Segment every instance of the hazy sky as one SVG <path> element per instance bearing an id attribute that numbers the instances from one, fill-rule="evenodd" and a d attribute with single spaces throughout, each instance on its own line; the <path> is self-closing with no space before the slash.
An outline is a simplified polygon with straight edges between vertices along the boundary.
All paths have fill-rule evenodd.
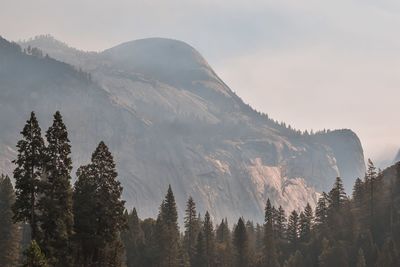
<path id="1" fill-rule="evenodd" d="M 351 128 L 360 136 L 367 156 L 377 160 L 383 157 L 383 152 L 387 151 L 386 156 L 391 157 L 400 146 L 400 1 L 374 0 L 289 1 L 285 0 L 272 1 L 198 0 L 142 0 L 55 0 L 0 0 L 0 34 L 11 41 L 48 33 L 73 46 L 86 50 L 101 50 L 125 41 L 155 36 L 179 39 L 187 42 L 200 51 L 225 82 L 247 102 L 257 109 L 267 113 L 273 118 L 284 121 L 300 129 Z"/>

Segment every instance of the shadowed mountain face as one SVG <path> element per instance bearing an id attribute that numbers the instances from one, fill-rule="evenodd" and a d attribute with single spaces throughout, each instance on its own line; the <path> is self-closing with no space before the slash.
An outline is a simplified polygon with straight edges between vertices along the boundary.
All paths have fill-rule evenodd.
<path id="1" fill-rule="evenodd" d="M 308 202 L 315 206 L 319 192 L 329 189 L 336 176 L 342 176 L 347 184 L 352 184 L 355 177 L 362 176 L 365 170 L 362 147 L 356 135 L 348 129 L 310 135 L 303 135 L 256 112 L 247 105 L 224 84 L 198 52 L 184 42 L 158 38 L 146 39 L 125 43 L 100 53 L 84 52 L 71 48 L 46 35 L 21 44 L 22 47 L 37 47 L 50 56 L 42 58 L 25 54 L 4 39 L 0 40 L 0 168 L 9 173 L 12 168 L 10 161 L 15 155 L 14 147 L 21 129 L 31 110 L 37 111 L 43 130 L 47 128 L 55 111 L 61 110 L 70 133 L 75 167 L 87 162 L 97 143 L 102 140 L 109 144 L 116 158 L 121 181 L 124 187 L 124 195 L 129 207 L 135 206 L 142 217 L 155 215 L 168 185 L 172 184 L 180 213 L 183 213 L 188 196 L 192 195 L 203 214 L 207 209 L 216 220 L 226 217 L 232 221 L 241 215 L 261 222 L 266 201 L 269 197 L 274 205 L 281 205 L 287 210 L 301 208 Z M 90 80 L 84 72 L 74 70 L 80 68 L 92 75 Z"/>

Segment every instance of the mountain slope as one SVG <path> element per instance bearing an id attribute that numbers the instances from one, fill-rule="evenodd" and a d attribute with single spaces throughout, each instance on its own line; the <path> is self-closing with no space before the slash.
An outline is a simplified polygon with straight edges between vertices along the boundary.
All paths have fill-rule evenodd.
<path id="1" fill-rule="evenodd" d="M 75 166 L 87 161 L 95 143 L 103 139 L 109 144 L 115 155 L 128 206 L 136 206 L 142 217 L 155 215 L 169 183 L 173 186 L 179 211 L 182 215 L 187 197 L 192 194 L 202 214 L 207 209 L 217 221 L 226 215 L 231 221 L 239 216 L 261 220 L 266 199 L 271 198 L 274 205 L 281 205 L 287 210 L 303 207 L 308 201 L 315 206 L 319 191 L 329 189 L 335 177 L 341 175 L 347 182 L 363 174 L 364 168 L 362 147 L 356 135 L 347 129 L 314 135 L 303 135 L 260 114 L 247 105 L 224 84 L 198 52 L 185 43 L 168 39 L 152 38 L 125 43 L 100 53 L 87 53 L 69 47 L 46 35 L 20 44 L 24 47 L 38 47 L 50 56 L 82 69 L 91 74 L 92 79 L 68 65 L 49 58 L 37 58 L 18 51 L 11 53 L 2 46 L 0 54 L 10 58 L 0 62 L 0 85 L 2 95 L 0 99 L 0 123 L 7 126 L 0 134 L 0 145 L 8 149 L 1 150 L 0 165 L 10 172 L 10 150 L 15 146 L 16 136 L 30 110 L 37 110 L 44 129 L 48 125 L 52 113 L 58 109 L 64 114 L 71 136 Z M 9 61 L 16 66 L 10 69 Z"/>

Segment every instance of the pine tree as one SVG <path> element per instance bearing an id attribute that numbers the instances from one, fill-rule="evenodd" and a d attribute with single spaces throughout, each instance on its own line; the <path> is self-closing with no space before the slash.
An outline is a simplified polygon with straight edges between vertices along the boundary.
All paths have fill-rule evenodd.
<path id="1" fill-rule="evenodd" d="M 274 222 L 273 217 L 274 216 L 273 207 L 271 207 L 270 200 L 268 199 L 265 209 L 264 235 L 264 251 L 263 266 L 270 267 L 275 267 L 279 266 L 278 258 L 277 253 L 275 241 L 275 238 L 273 226 Z"/>
<path id="2" fill-rule="evenodd" d="M 29 247 L 25 250 L 24 254 L 25 258 L 22 267 L 48 267 L 47 259 L 41 250 L 39 246 L 35 240 L 32 240 L 32 241 Z"/>
<path id="3" fill-rule="evenodd" d="M 280 206 L 277 211 L 275 217 L 274 222 L 275 220 L 274 232 L 275 230 L 276 235 L 279 239 L 283 239 L 285 237 L 285 233 L 286 227 L 285 228 L 286 222 L 286 218 L 284 209 Z"/>
<path id="4" fill-rule="evenodd" d="M 10 180 L 8 176 L 1 175 L 0 178 L 0 266 L 7 267 L 12 267 L 17 265 L 19 257 L 19 251 L 20 247 L 19 243 L 20 239 L 20 232 L 17 225 L 13 223 L 12 217 L 13 215 L 11 208 L 15 200 L 15 195 L 13 187 Z"/>
<path id="5" fill-rule="evenodd" d="M 291 244 L 295 247 L 296 247 L 298 241 L 299 225 L 299 217 L 298 213 L 294 210 L 293 210 L 289 217 L 288 223 L 287 236 L 288 239 Z"/>
<path id="6" fill-rule="evenodd" d="M 90 266 L 92 263 L 95 251 L 101 241 L 97 235 L 97 213 L 95 212 L 97 207 L 97 188 L 98 186 L 92 165 L 81 166 L 77 171 L 77 181 L 75 182 L 73 198 L 74 228 L 75 236 L 74 234 L 75 251 L 76 249 L 75 262 L 75 266 Z"/>
<path id="7" fill-rule="evenodd" d="M 199 227 L 198 222 L 196 216 L 197 215 L 196 210 L 195 202 L 194 202 L 192 197 L 189 197 L 188 201 L 187 202 L 187 206 L 185 212 L 185 216 L 184 221 L 185 231 L 184 242 L 186 251 L 189 257 L 191 263 L 193 263 L 196 249 L 196 241 L 199 230 Z"/>
<path id="8" fill-rule="evenodd" d="M 232 266 L 232 254 L 231 239 L 231 235 L 228 224 L 227 220 L 226 218 L 221 221 L 221 222 L 216 231 L 216 265 L 219 266 L 224 267 L 228 267 Z"/>
<path id="9" fill-rule="evenodd" d="M 79 258 L 85 263 L 92 263 L 101 266 L 109 265 L 114 266 L 119 259 L 112 255 L 121 255 L 120 233 L 126 226 L 126 218 L 124 215 L 124 201 L 121 200 L 122 188 L 117 178 L 117 174 L 113 157 L 104 142 L 100 142 L 94 153 L 90 164 L 82 167 L 78 170 L 78 180 L 75 186 L 74 197 L 74 219 L 75 217 L 74 229 L 76 233 L 76 238 L 80 252 Z"/>
<path id="10" fill-rule="evenodd" d="M 205 254 L 206 266 L 210 267 L 214 266 L 215 246 L 215 239 L 213 225 L 209 214 L 207 210 L 204 219 L 203 229 L 204 235 Z"/>
<path id="11" fill-rule="evenodd" d="M 329 193 L 329 198 L 330 202 L 329 203 L 329 207 L 333 212 L 337 212 L 344 204 L 347 199 L 347 198 L 342 181 L 340 177 L 337 177 L 333 188 L 332 189 Z"/>
<path id="12" fill-rule="evenodd" d="M 17 164 L 14 173 L 16 196 L 16 200 L 13 207 L 15 222 L 29 222 L 31 229 L 31 239 L 36 240 L 39 234 L 37 218 L 37 205 L 38 187 L 40 179 L 42 175 L 43 165 L 43 159 L 44 143 L 39 125 L 34 112 L 32 112 L 29 120 L 28 120 L 21 133 L 22 139 L 18 141 L 17 148 L 18 152 L 17 159 L 13 163 Z"/>
<path id="13" fill-rule="evenodd" d="M 72 169 L 71 148 L 66 127 L 63 122 L 61 114 L 57 111 L 54 116 L 54 120 L 52 126 L 47 130 L 46 137 L 48 144 L 44 154 L 44 178 L 40 184 L 40 190 L 41 196 L 38 206 L 40 216 L 38 216 L 42 237 L 40 241 L 40 245 L 46 255 L 49 262 L 54 266 L 59 266 L 66 267 L 71 265 L 71 239 L 73 227 L 72 198 L 71 176 L 70 173 Z"/>
<path id="14" fill-rule="evenodd" d="M 300 227 L 299 232 L 300 240 L 304 242 L 308 242 L 311 236 L 311 229 L 313 221 L 313 212 L 311 207 L 309 203 L 307 203 L 306 208 L 305 206 L 304 212 L 301 212 L 299 220 Z"/>
<path id="15" fill-rule="evenodd" d="M 141 261 L 140 261 L 144 243 L 144 234 L 141 227 L 139 218 L 137 212 L 134 207 L 131 212 L 126 215 L 128 228 L 123 233 L 123 239 L 126 251 L 127 265 L 129 267 L 139 266 Z"/>
<path id="16" fill-rule="evenodd" d="M 316 229 L 320 235 L 324 235 L 325 236 L 328 234 L 327 231 L 328 210 L 329 200 L 329 196 L 324 192 L 323 192 L 321 197 L 319 198 L 315 212 L 315 219 Z"/>
<path id="17" fill-rule="evenodd" d="M 234 230 L 233 237 L 233 243 L 235 251 L 234 262 L 234 266 L 241 267 L 246 267 L 250 266 L 249 248 L 247 232 L 246 233 L 246 228 L 244 222 L 242 218 L 239 218 L 238 222 Z"/>
<path id="18" fill-rule="evenodd" d="M 206 253 L 205 242 L 204 237 L 202 232 L 201 230 L 198 234 L 196 245 L 196 251 L 194 261 L 193 267 L 205 267 L 207 266 Z"/>
<path id="19" fill-rule="evenodd" d="M 174 196 L 172 191 L 171 186 L 169 186 L 167 194 L 160 208 L 159 221 L 160 227 L 159 234 L 161 237 L 159 244 L 160 260 L 161 266 L 169 267 L 173 267 L 177 265 L 178 260 L 179 256 L 179 237 L 178 222 L 177 224 L 178 217 L 176 205 Z"/>

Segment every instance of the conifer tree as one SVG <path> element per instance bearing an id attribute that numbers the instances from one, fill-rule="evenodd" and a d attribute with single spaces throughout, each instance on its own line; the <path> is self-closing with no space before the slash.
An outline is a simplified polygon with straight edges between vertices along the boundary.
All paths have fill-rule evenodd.
<path id="1" fill-rule="evenodd" d="M 286 222 L 286 218 L 284 209 L 280 206 L 277 211 L 275 217 L 274 221 L 275 221 L 274 231 L 279 239 L 283 239 L 285 235 L 286 226 L 285 228 Z"/>
<path id="2" fill-rule="evenodd" d="M 37 218 L 38 185 L 43 172 L 43 161 L 44 143 L 39 125 L 34 112 L 32 112 L 29 120 L 28 120 L 21 133 L 22 139 L 18 141 L 17 146 L 18 154 L 17 159 L 12 162 L 16 164 L 14 172 L 16 195 L 16 200 L 13 207 L 15 222 L 29 222 L 31 229 L 31 239 L 37 239 L 39 234 Z"/>
<path id="3" fill-rule="evenodd" d="M 263 266 L 270 267 L 275 267 L 279 266 L 278 258 L 276 248 L 274 231 L 273 226 L 274 222 L 273 215 L 274 217 L 273 207 L 271 207 L 271 204 L 269 199 L 268 198 L 265 210 L 264 234 L 264 235 Z"/>
<path id="4" fill-rule="evenodd" d="M 347 199 L 347 198 L 342 181 L 340 177 L 337 177 L 335 181 L 334 187 L 332 189 L 329 193 L 329 201 L 330 199 L 329 207 L 333 212 L 337 212 L 344 204 Z"/>
<path id="5" fill-rule="evenodd" d="M 176 205 L 174 196 L 170 185 L 167 192 L 167 193 L 163 202 L 160 208 L 159 221 L 160 226 L 159 231 L 160 229 L 159 235 L 162 237 L 159 243 L 160 261 L 161 266 L 169 267 L 173 267 L 177 265 L 178 260 L 179 256 L 179 237 L 178 222 L 177 224 L 178 217 Z"/>
<path id="6" fill-rule="evenodd" d="M 184 240 L 185 248 L 189 258 L 190 262 L 193 263 L 196 250 L 196 244 L 197 236 L 199 231 L 199 227 L 198 222 L 196 216 L 197 216 L 195 203 L 192 197 L 189 197 L 188 201 L 187 202 L 187 206 L 185 212 L 184 222 L 185 230 Z"/>
<path id="7" fill-rule="evenodd" d="M 74 229 L 76 233 L 76 239 L 82 253 L 81 259 L 86 263 L 92 263 L 101 266 L 114 265 L 119 259 L 113 255 L 121 255 L 120 233 L 126 226 L 126 218 L 124 215 L 124 201 L 121 200 L 122 188 L 117 178 L 117 174 L 113 157 L 104 142 L 100 142 L 94 153 L 90 164 L 82 167 L 78 171 L 78 180 L 75 187 L 74 196 L 74 219 L 75 217 Z"/>
<path id="8" fill-rule="evenodd" d="M 72 265 L 71 253 L 72 249 L 71 244 L 71 239 L 73 227 L 72 196 L 71 177 L 70 173 L 72 169 L 71 148 L 67 130 L 59 110 L 54 115 L 53 123 L 46 133 L 47 147 L 44 151 L 44 173 L 39 190 L 41 194 L 41 198 L 38 202 L 38 208 L 40 215 L 38 218 L 42 235 L 39 243 L 48 260 L 51 265 L 66 267 Z"/>
<path id="9" fill-rule="evenodd" d="M 140 266 L 140 260 L 144 242 L 144 234 L 141 227 L 139 218 L 137 212 L 134 207 L 131 212 L 127 216 L 127 224 L 128 228 L 123 233 L 123 239 L 125 246 L 126 252 L 127 266 L 129 267 Z"/>
<path id="10" fill-rule="evenodd" d="M 204 235 L 205 254 L 206 266 L 210 267 L 214 266 L 215 246 L 215 239 L 213 225 L 209 214 L 207 210 L 204 219 L 203 229 Z"/>
<path id="11" fill-rule="evenodd" d="M 17 265 L 19 257 L 20 241 L 20 232 L 17 225 L 13 223 L 12 219 L 13 215 L 11 208 L 15 200 L 15 195 L 13 187 L 10 180 L 8 176 L 1 175 L 0 178 L 0 266 L 7 267 L 12 267 Z"/>
<path id="12" fill-rule="evenodd" d="M 228 267 L 232 266 L 232 256 L 231 237 L 230 230 L 229 228 L 227 219 L 226 218 L 221 221 L 221 222 L 216 231 L 216 264 L 217 266 Z"/>
<path id="13" fill-rule="evenodd" d="M 313 221 L 313 212 L 311 207 L 309 203 L 307 203 L 306 208 L 305 206 L 304 212 L 301 212 L 299 220 L 300 227 L 299 232 L 300 240 L 304 242 L 308 242 L 311 236 L 311 229 Z"/>
<path id="14" fill-rule="evenodd" d="M 289 217 L 288 223 L 287 236 L 288 239 L 291 244 L 295 247 L 296 247 L 298 241 L 299 225 L 299 216 L 297 212 L 298 211 L 293 210 Z"/>
<path id="15" fill-rule="evenodd" d="M 47 260 L 44 254 L 35 240 L 32 240 L 31 244 L 30 245 L 24 252 L 25 259 L 24 260 L 22 267 L 47 267 L 49 266 L 47 262 Z"/>
<path id="16" fill-rule="evenodd" d="M 205 267 L 207 266 L 206 253 L 205 242 L 204 238 L 203 233 L 201 230 L 198 234 L 196 245 L 196 252 L 193 265 L 195 267 Z"/>
<path id="17" fill-rule="evenodd" d="M 248 238 L 246 230 L 246 227 L 242 218 L 239 218 L 238 222 L 234 230 L 233 237 L 234 253 L 235 251 L 234 258 L 234 266 L 239 267 L 249 267 L 250 265 L 249 249 Z"/>

